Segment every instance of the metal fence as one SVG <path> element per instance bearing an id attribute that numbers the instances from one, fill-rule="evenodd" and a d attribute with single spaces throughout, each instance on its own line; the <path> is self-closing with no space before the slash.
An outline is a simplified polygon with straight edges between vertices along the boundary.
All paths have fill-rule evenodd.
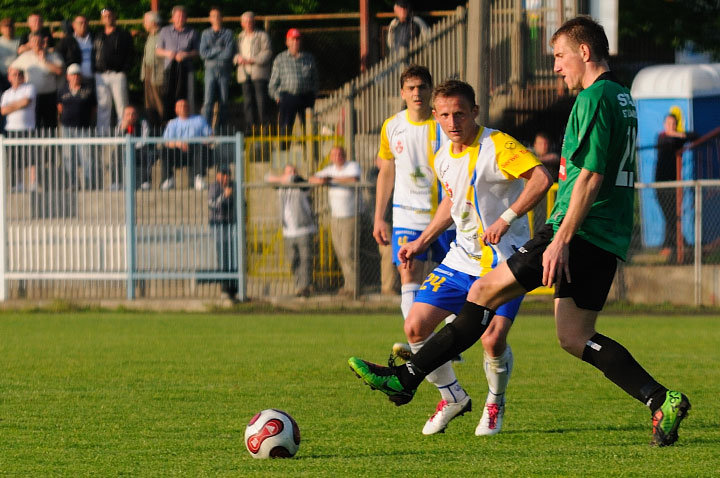
<path id="1" fill-rule="evenodd" d="M 292 296 L 296 291 L 292 264 L 282 232 L 282 216 L 278 197 L 280 188 L 305 188 L 310 198 L 318 231 L 311 238 L 313 294 L 333 294 L 352 283 L 352 295 L 359 296 L 382 291 L 385 275 L 394 273 L 371 236 L 374 181 L 363 181 L 353 186 L 358 205 L 352 227 L 351 272 L 338 259 L 333 241 L 333 221 L 326 187 L 306 183 L 278 186 L 263 181 L 269 171 L 280 171 L 286 163 L 296 164 L 305 177 L 326 165 L 328 150 L 342 139 L 335 137 L 244 137 L 236 135 L 191 140 L 206 177 L 211 183 L 216 171 L 228 165 L 237 179 L 234 224 L 225 228 L 210 225 L 207 183 L 196 183 L 186 163 L 177 161 L 164 147 L 162 138 L 0 138 L 0 196 L 3 200 L 0 236 L 4 239 L 0 262 L 0 296 L 4 298 L 120 299 L 137 297 L 162 298 L 216 298 L 229 280 L 240 287 L 239 298 L 259 299 Z M 717 305 L 720 295 L 720 223 L 717 204 L 720 199 L 720 180 L 703 179 L 677 182 L 637 184 L 638 210 L 628 262 L 621 265 L 609 300 L 656 304 Z M 643 215 L 643 203 L 650 196 L 662 206 L 677 205 L 677 193 L 683 196 L 679 219 Z M 535 210 L 539 222 L 555 197 L 552 191 L 547 204 Z M 169 172 L 177 179 L 173 189 L 162 187 Z M 36 184 L 31 181 L 30 165 L 35 165 Z M 665 221 L 674 221 L 679 227 L 664 227 Z M 73 175 L 67 161 L 76 161 Z"/>
<path id="2" fill-rule="evenodd" d="M 0 138 L 0 196 L 3 201 L 0 235 L 3 239 L 0 269 L 0 299 L 11 297 L 46 298 L 122 298 L 200 295 L 214 283 L 233 280 L 240 285 L 240 298 L 244 298 L 244 256 L 238 249 L 244 242 L 244 227 L 210 225 L 206 177 L 213 179 L 216 171 L 228 167 L 244 178 L 243 137 L 239 134 L 233 137 L 221 137 L 187 139 L 187 150 L 167 148 L 162 138 L 110 137 Z M 240 191 L 236 196 L 234 224 L 245 224 Z"/>

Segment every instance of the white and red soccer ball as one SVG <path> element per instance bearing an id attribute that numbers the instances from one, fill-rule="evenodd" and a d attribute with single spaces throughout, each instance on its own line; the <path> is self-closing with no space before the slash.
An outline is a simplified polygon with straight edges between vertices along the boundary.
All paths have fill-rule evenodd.
<path id="1" fill-rule="evenodd" d="M 287 458 L 292 457 L 297 453 L 300 442 L 300 431 L 298 425 L 290 415 L 283 411 L 275 409 L 266 409 L 256 414 L 250 421 L 245 430 L 245 445 L 253 458 Z"/>

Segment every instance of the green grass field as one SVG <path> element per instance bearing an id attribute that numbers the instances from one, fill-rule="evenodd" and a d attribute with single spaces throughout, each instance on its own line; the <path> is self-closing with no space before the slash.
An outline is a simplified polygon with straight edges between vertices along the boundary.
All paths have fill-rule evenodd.
<path id="1" fill-rule="evenodd" d="M 720 389 L 720 316 L 602 317 L 599 329 L 626 345 L 660 382 L 686 392 L 694 406 L 675 447 L 651 449 L 649 411 L 619 390 L 593 368 L 567 355 L 557 346 L 550 316 L 521 314 L 510 337 L 516 359 L 503 432 L 493 438 L 473 436 L 486 390 L 479 345 L 465 353 L 466 362 L 456 367 L 459 378 L 474 399 L 476 410 L 453 422 L 445 434 L 425 438 L 419 433 L 438 400 L 438 393 L 425 383 L 411 404 L 398 408 L 355 378 L 345 362 L 351 355 L 384 362 L 392 342 L 401 338 L 401 321 L 397 315 L 316 314 L 260 314 L 224 315 L 128 313 L 3 313 L 0 317 L 0 475 L 27 476 L 170 476 L 530 476 L 716 476 L 720 471 L 720 408 L 716 402 Z M 272 407 L 292 413 L 301 428 L 302 442 L 297 458 L 288 460 L 253 460 L 243 446 L 244 425 L 259 410 Z"/>

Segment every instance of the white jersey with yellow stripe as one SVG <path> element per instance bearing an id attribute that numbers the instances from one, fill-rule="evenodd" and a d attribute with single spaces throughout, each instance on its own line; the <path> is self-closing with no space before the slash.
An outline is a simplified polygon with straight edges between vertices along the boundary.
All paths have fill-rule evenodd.
<path id="1" fill-rule="evenodd" d="M 395 178 L 393 200 L 393 228 L 405 228 L 422 231 L 430 222 L 442 197 L 440 188 L 430 165 L 431 160 L 435 153 L 448 139 L 432 116 L 419 124 L 410 120 L 407 110 L 404 110 L 387 119 L 382 126 L 380 148 L 378 154 L 381 159 L 395 162 Z"/>
<path id="2" fill-rule="evenodd" d="M 520 143 L 510 136 L 497 130 L 481 127 L 473 143 L 460 154 L 453 153 L 451 141 L 444 144 L 434 157 L 433 167 L 446 193 L 452 201 L 451 214 L 456 227 L 456 238 L 442 264 L 471 275 L 482 276 L 506 259 L 529 239 L 529 224 L 526 216 L 516 219 L 497 245 L 482 244 L 481 239 L 484 230 L 494 223 L 507 208 L 518 198 L 524 187 L 524 182 L 520 175 L 540 164 L 536 157 Z"/>

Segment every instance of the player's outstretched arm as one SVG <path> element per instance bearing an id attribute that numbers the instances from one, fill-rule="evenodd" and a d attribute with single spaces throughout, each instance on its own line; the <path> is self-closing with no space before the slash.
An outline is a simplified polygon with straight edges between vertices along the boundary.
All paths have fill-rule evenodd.
<path id="1" fill-rule="evenodd" d="M 571 281 L 569 269 L 569 243 L 583 222 L 596 198 L 602 184 L 604 175 L 590 171 L 582 168 L 574 184 L 567 212 L 553 239 L 543 254 L 543 284 L 549 286 L 557 282 L 561 274 L 565 274 L 567 281 Z"/>
<path id="2" fill-rule="evenodd" d="M 389 240 L 387 233 L 387 225 L 385 219 L 386 210 L 392 194 L 395 178 L 395 165 L 393 160 L 385 160 L 378 157 L 379 163 L 379 171 L 376 188 L 375 212 L 374 219 L 373 236 L 379 245 L 389 245 Z"/>
<path id="3" fill-rule="evenodd" d="M 521 217 L 534 208 L 545 195 L 552 184 L 552 179 L 547 170 L 544 166 L 538 165 L 519 176 L 527 180 L 524 189 L 513 204 L 509 208 L 512 212 L 497 219 L 490 227 L 485 230 L 481 239 L 484 243 L 497 244 L 503 235 L 507 232 L 514 217 Z"/>

